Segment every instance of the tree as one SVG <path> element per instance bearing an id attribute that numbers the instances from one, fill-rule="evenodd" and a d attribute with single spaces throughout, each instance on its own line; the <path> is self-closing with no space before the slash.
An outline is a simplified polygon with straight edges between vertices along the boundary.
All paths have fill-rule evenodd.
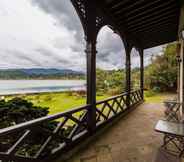
<path id="1" fill-rule="evenodd" d="M 21 98 L 17 98 L 17 97 L 7 101 L 3 100 L 0 101 L 0 129 L 21 123 L 31 120 L 41 117 L 46 116 L 49 112 L 47 107 L 43 107 L 35 106 L 30 102 Z"/>
<path id="2" fill-rule="evenodd" d="M 107 70 L 97 69 L 97 85 L 96 83 L 97 87 L 97 92 L 103 93 L 102 92 L 108 93 L 112 95 L 117 94 L 123 92 L 125 85 L 125 71 L 123 69 L 115 70 Z"/>
<path id="3" fill-rule="evenodd" d="M 152 58 L 152 61 L 150 65 L 146 68 L 145 73 L 145 83 L 147 88 L 156 89 L 160 91 L 171 91 L 176 90 L 177 86 L 177 70 L 178 68 L 176 59 L 175 55 L 176 49 L 176 43 L 171 43 L 173 44 L 169 44 L 164 48 L 163 49 L 163 54 L 159 55 L 154 58 Z"/>

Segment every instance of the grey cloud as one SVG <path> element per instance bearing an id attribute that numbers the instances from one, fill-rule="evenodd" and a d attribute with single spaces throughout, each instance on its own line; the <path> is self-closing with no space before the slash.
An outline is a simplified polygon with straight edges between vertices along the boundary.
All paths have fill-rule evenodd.
<path id="1" fill-rule="evenodd" d="M 79 42 L 77 38 L 76 37 L 77 42 L 69 47 L 71 48 L 73 52 L 79 52 L 84 51 L 84 44 L 82 40 L 80 41 Z M 56 38 L 53 43 L 53 46 L 58 49 L 63 49 L 63 43 L 62 45 L 63 40 L 60 38 Z"/>
<path id="2" fill-rule="evenodd" d="M 65 25 L 69 30 L 74 31 L 75 31 L 76 34 L 75 37 L 77 41 L 77 43 L 70 48 L 75 52 L 79 52 L 84 51 L 84 36 L 82 26 L 77 14 L 72 4 L 69 0 L 32 0 L 33 5 L 36 5 L 48 14 L 49 14 L 55 18 L 59 23 L 60 24 Z M 57 38 L 54 43 L 54 46 L 59 49 L 60 48 L 62 48 L 62 45 L 60 45 L 60 38 Z"/>
<path id="3" fill-rule="evenodd" d="M 79 40 L 83 39 L 83 36 L 80 35 L 83 34 L 82 27 L 82 26 L 74 8 L 69 0 L 32 0 L 32 2 L 35 6 L 36 5 L 42 9 L 42 10 L 51 15 L 60 23 L 66 25 L 69 30 L 77 31 L 77 35 L 76 35 Z"/>
<path id="4" fill-rule="evenodd" d="M 121 40 L 118 35 L 114 34 L 111 30 L 111 29 L 104 28 L 104 29 L 102 28 L 102 32 L 101 30 L 98 37 L 97 51 L 98 49 L 97 58 L 97 64 L 101 65 L 100 64 L 102 63 L 107 64 L 107 63 L 112 66 L 113 69 L 115 67 L 120 68 L 124 68 L 125 60 L 125 53 L 124 46 Z M 103 30 L 107 31 L 105 33 Z"/>
<path id="5" fill-rule="evenodd" d="M 13 56 L 11 57 L 15 56 L 17 59 L 22 60 L 23 63 L 25 63 L 24 61 L 25 61 L 30 64 L 28 65 L 30 66 L 41 66 L 42 64 L 33 57 L 34 56 L 28 57 L 31 56 L 23 52 L 16 50 L 5 50 L 5 52 L 4 50 L 5 54 L 9 54 Z M 20 64 L 20 61 L 16 63 L 15 59 L 12 59 L 8 58 L 8 62 L 9 60 L 12 64 L 12 66 L 16 66 L 16 64 Z M 26 66 L 25 64 L 23 65 Z"/>
<path id="6" fill-rule="evenodd" d="M 65 68 L 69 69 L 80 70 L 85 71 L 85 57 L 79 56 L 78 57 L 76 55 L 75 60 L 73 55 L 72 55 L 66 58 L 64 56 L 64 52 L 63 54 L 61 53 L 57 53 L 54 51 L 48 48 L 44 47 L 40 47 L 36 49 L 35 48 L 35 52 L 41 54 L 43 57 L 47 57 L 48 58 L 46 63 L 48 64 L 46 65 L 51 65 L 58 68 L 58 67 L 61 68 Z M 77 55 L 79 53 L 75 54 Z"/>
<path id="7" fill-rule="evenodd" d="M 53 60 L 58 63 L 61 65 L 59 66 L 66 66 L 71 64 L 70 61 L 63 58 L 60 57 L 62 56 L 57 56 L 59 55 L 55 53 L 49 49 L 47 49 L 42 47 L 35 50 L 35 51 L 40 53 L 40 54 L 44 56 L 42 57 L 46 56 L 49 57 L 49 60 Z"/>

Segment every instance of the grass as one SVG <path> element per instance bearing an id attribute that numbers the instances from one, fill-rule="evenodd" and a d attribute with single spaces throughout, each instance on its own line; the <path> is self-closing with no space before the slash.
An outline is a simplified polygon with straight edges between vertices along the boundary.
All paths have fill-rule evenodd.
<path id="1" fill-rule="evenodd" d="M 145 102 L 148 103 L 163 103 L 164 100 L 172 99 L 176 97 L 176 94 L 174 93 L 165 93 L 167 92 L 163 93 L 158 93 L 150 91 L 145 91 Z"/>
<path id="2" fill-rule="evenodd" d="M 86 97 L 78 94 L 77 93 L 65 92 L 61 92 L 57 93 L 52 92 L 52 93 L 33 94 L 22 96 L 20 96 L 27 100 L 33 102 L 34 105 L 45 107 L 49 107 L 50 114 L 55 114 L 61 112 L 66 111 L 70 109 L 78 107 L 86 104 Z M 145 102 L 148 103 L 162 103 L 164 100 L 169 99 L 173 99 L 176 95 L 177 94 L 169 93 L 157 93 L 150 91 L 145 91 Z M 97 100 L 102 100 L 107 98 L 111 96 L 107 95 L 100 95 L 102 96 L 97 96 Z"/>
<path id="3" fill-rule="evenodd" d="M 77 107 L 81 106 L 86 104 L 86 97 L 84 96 L 80 96 L 76 94 L 73 95 L 73 94 L 61 92 L 62 93 L 48 93 L 38 94 L 34 94 L 23 96 L 23 98 L 28 100 L 29 101 L 34 102 L 32 103 L 38 106 L 49 107 L 49 109 L 50 113 L 48 114 L 53 114 L 61 112 Z M 101 100 L 109 97 L 108 95 L 105 95 L 101 96 L 97 96 L 97 100 Z"/>

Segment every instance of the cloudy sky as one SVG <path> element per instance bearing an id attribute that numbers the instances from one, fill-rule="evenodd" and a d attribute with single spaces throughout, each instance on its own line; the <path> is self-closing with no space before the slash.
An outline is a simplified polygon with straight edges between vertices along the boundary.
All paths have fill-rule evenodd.
<path id="1" fill-rule="evenodd" d="M 86 57 L 84 52 L 85 46 L 84 37 L 81 24 L 69 0 L 0 0 L 0 18 L 1 22 L 0 33 L 0 68 L 66 68 L 85 71 L 86 65 Z M 119 36 L 113 33 L 108 27 L 104 27 L 101 31 L 98 37 L 98 43 L 97 66 L 106 69 L 116 69 L 124 67 L 125 63 L 125 53 L 123 45 L 120 40 Z M 158 48 L 150 49 L 145 51 L 146 54 L 145 63 L 148 64 L 152 54 L 160 53 L 162 47 L 156 47 Z M 139 59 L 138 54 L 135 49 L 132 52 L 132 66 L 139 66 Z"/>

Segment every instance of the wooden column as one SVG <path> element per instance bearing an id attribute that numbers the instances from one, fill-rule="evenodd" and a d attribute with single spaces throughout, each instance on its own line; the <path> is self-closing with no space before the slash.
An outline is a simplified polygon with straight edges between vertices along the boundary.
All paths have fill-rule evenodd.
<path id="1" fill-rule="evenodd" d="M 96 47 L 96 39 L 97 35 L 96 26 L 96 9 L 94 3 L 90 2 L 87 2 L 86 5 L 86 19 L 85 34 L 86 44 L 86 48 L 85 53 L 86 51 L 87 65 L 87 104 L 91 105 L 90 106 L 88 110 L 87 120 L 90 133 L 93 133 L 96 127 L 96 52 L 97 54 Z"/>
<path id="2" fill-rule="evenodd" d="M 139 49 L 140 59 L 140 87 L 142 94 L 141 92 L 142 96 L 143 101 L 144 99 L 144 56 L 143 49 Z"/>
<path id="3" fill-rule="evenodd" d="M 127 96 L 126 103 L 127 107 L 130 107 L 130 98 L 131 84 L 131 52 L 132 46 L 130 44 L 126 43 L 125 45 L 126 57 L 126 88 Z"/>
<path id="4" fill-rule="evenodd" d="M 86 46 L 87 65 L 87 104 L 91 105 L 89 109 L 88 110 L 88 119 L 87 119 L 90 131 L 93 131 L 95 129 L 96 123 L 96 42 L 92 41 L 87 41 Z"/>

